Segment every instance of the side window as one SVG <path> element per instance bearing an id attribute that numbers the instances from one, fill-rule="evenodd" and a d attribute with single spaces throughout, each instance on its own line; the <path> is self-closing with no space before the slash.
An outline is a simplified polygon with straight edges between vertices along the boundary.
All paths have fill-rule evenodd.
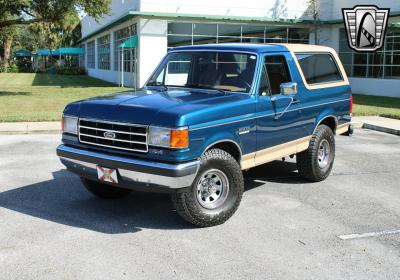
<path id="1" fill-rule="evenodd" d="M 260 80 L 259 89 L 259 95 L 271 95 L 267 73 L 267 71 L 264 63 L 263 66 Z"/>
<path id="2" fill-rule="evenodd" d="M 266 56 L 264 60 L 264 65 L 261 78 L 260 85 L 260 94 L 264 93 L 264 92 L 271 95 L 280 94 L 280 85 L 283 83 L 290 82 L 291 80 L 285 56 L 279 55 L 273 56 Z"/>
<path id="3" fill-rule="evenodd" d="M 334 59 L 331 54 L 327 53 L 296 53 L 296 57 L 299 63 L 305 79 L 308 85 L 309 84 L 327 83 L 332 82 L 343 81 L 343 77 L 341 75 L 337 65 Z"/>

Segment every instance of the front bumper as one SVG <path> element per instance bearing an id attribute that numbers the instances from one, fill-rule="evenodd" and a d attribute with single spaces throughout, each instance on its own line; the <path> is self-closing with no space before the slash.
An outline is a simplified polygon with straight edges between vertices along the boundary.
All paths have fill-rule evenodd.
<path id="1" fill-rule="evenodd" d="M 57 154 L 60 158 L 61 162 L 65 165 L 68 170 L 82 177 L 93 180 L 98 180 L 97 171 L 97 165 L 108 168 L 118 169 L 118 187 L 144 190 L 144 188 L 151 191 L 153 186 L 155 190 L 162 189 L 176 189 L 190 186 L 196 177 L 200 162 L 197 160 L 189 162 L 175 164 L 163 163 L 134 159 L 79 149 L 68 146 L 62 144 L 57 147 Z M 107 183 L 113 185 L 112 183 Z"/>

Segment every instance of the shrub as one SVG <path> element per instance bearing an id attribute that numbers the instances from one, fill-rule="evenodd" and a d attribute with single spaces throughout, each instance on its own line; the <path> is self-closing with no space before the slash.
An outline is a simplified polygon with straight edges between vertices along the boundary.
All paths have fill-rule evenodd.
<path id="1" fill-rule="evenodd" d="M 2 60 L 0 63 L 0 73 L 16 73 L 18 72 L 18 68 L 17 66 L 14 62 L 10 62 L 12 63 L 8 66 L 5 66 L 4 62 Z"/>
<path id="2" fill-rule="evenodd" d="M 82 75 L 86 74 L 86 73 L 85 69 L 81 67 L 67 66 L 61 67 L 57 66 L 56 71 L 57 74 L 66 75 Z"/>

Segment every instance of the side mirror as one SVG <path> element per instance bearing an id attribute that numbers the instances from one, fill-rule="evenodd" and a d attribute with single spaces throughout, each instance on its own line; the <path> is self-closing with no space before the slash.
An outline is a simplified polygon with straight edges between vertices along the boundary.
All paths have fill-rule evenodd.
<path id="1" fill-rule="evenodd" d="M 295 82 L 290 82 L 286 83 L 282 83 L 280 86 L 280 93 L 287 96 L 294 95 L 298 93 L 297 87 L 297 83 Z"/>

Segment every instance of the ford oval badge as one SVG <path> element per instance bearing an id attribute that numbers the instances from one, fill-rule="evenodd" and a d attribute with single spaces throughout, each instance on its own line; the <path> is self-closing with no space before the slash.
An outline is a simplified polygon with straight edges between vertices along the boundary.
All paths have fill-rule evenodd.
<path id="1" fill-rule="evenodd" d="M 103 136 L 108 139 L 115 139 L 116 135 L 115 133 L 108 131 L 107 131 L 103 133 Z"/>

